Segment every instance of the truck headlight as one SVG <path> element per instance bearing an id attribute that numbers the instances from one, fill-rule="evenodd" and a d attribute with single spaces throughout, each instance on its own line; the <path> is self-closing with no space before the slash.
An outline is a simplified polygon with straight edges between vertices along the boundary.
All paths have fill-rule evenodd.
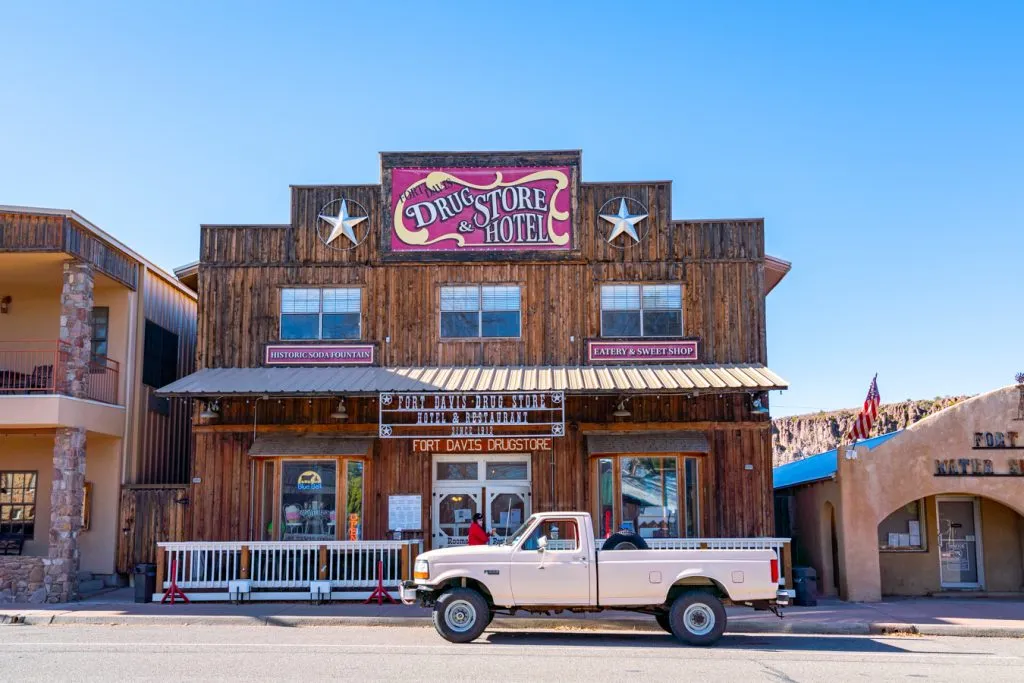
<path id="1" fill-rule="evenodd" d="M 421 579 L 425 580 L 429 579 L 429 570 L 428 561 L 417 559 L 414 566 L 414 579 L 418 580 Z"/>

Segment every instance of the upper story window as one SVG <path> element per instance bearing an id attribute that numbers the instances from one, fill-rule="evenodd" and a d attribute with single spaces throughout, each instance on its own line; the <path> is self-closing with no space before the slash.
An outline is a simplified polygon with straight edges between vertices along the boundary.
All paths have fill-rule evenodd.
<path id="1" fill-rule="evenodd" d="M 91 351 L 94 358 L 106 358 L 108 354 L 109 328 L 109 307 L 101 307 L 97 306 L 92 309 L 91 316 L 91 327 L 92 331 L 91 346 Z"/>
<path id="2" fill-rule="evenodd" d="M 519 338 L 521 331 L 521 294 L 519 286 L 474 286 L 446 286 L 441 288 L 441 308 L 440 333 L 442 338 Z"/>
<path id="3" fill-rule="evenodd" d="M 683 320 L 681 296 L 681 286 L 677 284 L 659 284 L 655 285 L 603 285 L 601 289 L 601 333 L 603 337 L 672 337 L 681 336 L 683 332 Z"/>
<path id="4" fill-rule="evenodd" d="M 361 339 L 361 290 L 357 288 L 333 288 L 329 289 L 283 289 L 281 293 L 281 340 L 316 340 Z"/>

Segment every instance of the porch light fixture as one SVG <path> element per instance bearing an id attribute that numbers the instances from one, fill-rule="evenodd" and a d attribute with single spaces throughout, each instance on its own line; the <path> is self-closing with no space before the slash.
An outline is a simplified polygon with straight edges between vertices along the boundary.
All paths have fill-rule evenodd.
<path id="1" fill-rule="evenodd" d="M 344 399 L 340 399 L 338 406 L 335 411 L 331 413 L 330 417 L 333 419 L 343 421 L 348 419 L 348 414 L 344 403 Z"/>
<path id="2" fill-rule="evenodd" d="M 612 413 L 612 416 L 618 418 L 626 418 L 631 416 L 631 412 L 628 411 L 625 406 L 625 400 L 619 402 L 617 409 Z"/>
<path id="3" fill-rule="evenodd" d="M 203 409 L 198 416 L 202 419 L 217 419 L 219 416 L 219 402 L 216 400 L 206 402 Z"/>
<path id="4" fill-rule="evenodd" d="M 8 314 L 10 311 L 10 305 L 12 301 L 12 297 L 8 295 L 0 298 L 0 314 Z"/>

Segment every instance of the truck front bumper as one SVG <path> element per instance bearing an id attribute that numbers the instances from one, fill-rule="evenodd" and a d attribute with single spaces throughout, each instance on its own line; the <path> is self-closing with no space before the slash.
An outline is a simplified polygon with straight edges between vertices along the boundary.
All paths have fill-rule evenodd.
<path id="1" fill-rule="evenodd" d="M 401 602 L 406 605 L 409 606 L 415 605 L 418 600 L 419 585 L 412 581 L 404 581 L 399 588 L 399 594 Z"/>
<path id="2" fill-rule="evenodd" d="M 791 589 L 777 589 L 776 604 L 783 607 L 790 605 L 795 598 L 795 591 Z"/>

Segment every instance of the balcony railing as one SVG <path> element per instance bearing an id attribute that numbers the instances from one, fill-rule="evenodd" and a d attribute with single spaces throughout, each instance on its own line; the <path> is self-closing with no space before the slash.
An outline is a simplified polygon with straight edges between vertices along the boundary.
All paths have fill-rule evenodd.
<path id="1" fill-rule="evenodd" d="M 67 378 L 67 369 L 70 356 L 70 347 L 65 343 L 54 340 L 18 340 L 14 341 L 0 341 L 0 395 L 36 395 L 57 394 L 70 395 L 70 388 Z M 85 397 L 96 401 L 117 405 L 119 386 L 119 366 L 117 362 L 101 356 L 93 356 L 85 377 Z"/>

